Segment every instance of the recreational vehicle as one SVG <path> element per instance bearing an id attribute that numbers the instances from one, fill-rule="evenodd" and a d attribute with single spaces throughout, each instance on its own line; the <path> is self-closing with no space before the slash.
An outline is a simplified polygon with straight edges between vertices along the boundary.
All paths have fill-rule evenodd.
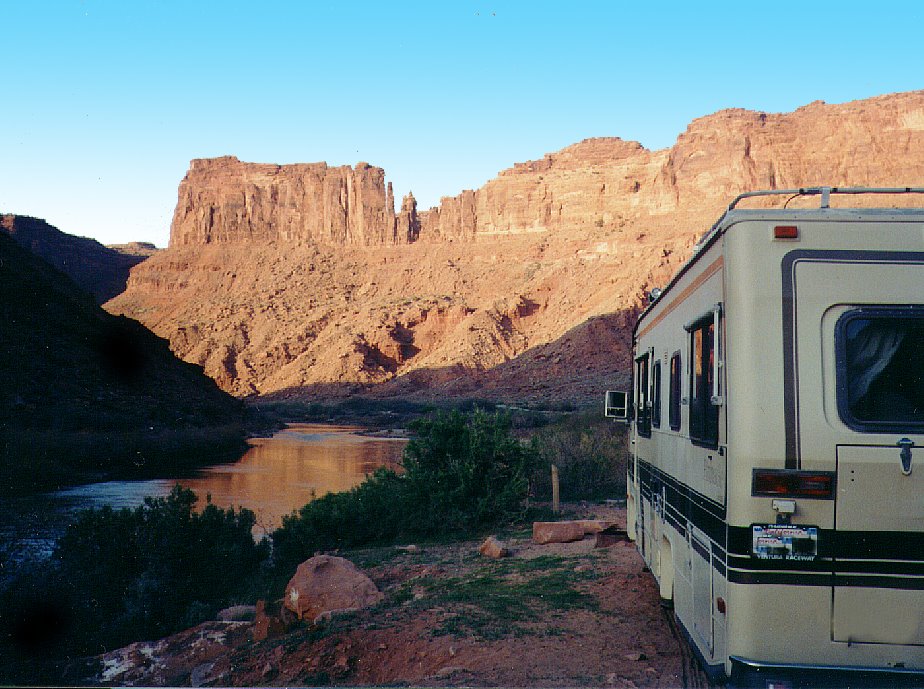
<path id="1" fill-rule="evenodd" d="M 699 242 L 692 257 L 641 313 L 633 333 L 633 389 L 629 395 L 607 394 L 607 414 L 630 422 L 627 528 L 707 672 L 739 683 L 790 682 L 806 673 L 865 675 L 883 683 L 924 681 L 924 208 L 859 208 L 892 193 L 906 202 L 924 189 L 820 188 L 742 194 Z"/>

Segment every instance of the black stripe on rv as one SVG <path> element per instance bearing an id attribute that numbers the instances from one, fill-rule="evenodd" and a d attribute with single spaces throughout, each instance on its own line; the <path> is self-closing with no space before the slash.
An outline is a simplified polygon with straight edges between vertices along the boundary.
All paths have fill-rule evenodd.
<path id="1" fill-rule="evenodd" d="M 685 536 L 685 523 L 689 522 L 705 533 L 724 550 L 726 521 L 726 511 L 724 506 L 689 488 L 670 475 L 660 470 L 647 462 L 639 460 L 638 464 L 640 485 L 643 496 L 651 502 L 652 493 L 664 496 L 666 514 L 670 513 L 677 525 L 684 524 L 683 529 L 677 528 Z"/>
<path id="2" fill-rule="evenodd" d="M 827 529 L 820 529 L 818 537 L 819 557 L 843 560 L 890 560 L 910 562 L 922 562 L 924 553 L 924 532 L 890 531 L 850 531 Z M 728 526 L 728 550 L 731 555 L 750 556 L 752 544 L 752 532 L 750 526 Z"/>
<path id="3" fill-rule="evenodd" d="M 784 411 L 785 445 L 785 468 L 798 469 L 801 465 L 798 419 L 798 369 L 796 365 L 798 358 L 796 333 L 797 329 L 795 265 L 800 262 L 889 263 L 924 263 L 924 252 L 902 252 L 835 250 L 794 250 L 784 256 L 781 263 L 782 277 L 782 304 Z"/>
<path id="4" fill-rule="evenodd" d="M 806 586 L 878 588 L 910 590 L 924 590 L 924 578 L 875 575 L 853 575 L 822 573 L 815 574 L 802 572 L 737 570 L 729 567 L 727 577 L 729 583 L 744 584 L 772 584 Z"/>
<path id="5" fill-rule="evenodd" d="M 863 561 L 825 558 L 809 561 L 786 561 L 754 558 L 750 556 L 728 555 L 728 567 L 739 570 L 758 571 L 783 570 L 795 572 L 832 573 L 840 575 L 887 575 L 924 577 L 924 562 L 861 560 Z"/>
<path id="6" fill-rule="evenodd" d="M 731 526 L 725 524 L 725 507 L 694 491 L 645 461 L 639 460 L 638 467 L 641 496 L 651 504 L 653 495 L 664 496 L 663 519 L 686 540 L 688 523 L 709 536 L 712 551 L 694 537 L 688 539 L 698 555 L 711 562 L 714 569 L 733 583 L 780 584 L 824 586 L 862 586 L 918 590 L 924 588 L 924 533 L 889 531 L 837 531 L 825 528 L 819 531 L 819 560 L 768 560 L 751 557 L 752 526 Z"/>

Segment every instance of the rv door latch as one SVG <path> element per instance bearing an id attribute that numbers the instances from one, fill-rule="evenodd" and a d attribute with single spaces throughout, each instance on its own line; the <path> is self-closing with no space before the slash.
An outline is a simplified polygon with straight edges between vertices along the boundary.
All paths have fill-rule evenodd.
<path id="1" fill-rule="evenodd" d="M 914 442 L 907 438 L 902 438 L 897 442 L 897 446 L 901 448 L 900 454 L 901 468 L 902 475 L 909 476 L 912 472 L 912 447 L 914 446 Z"/>

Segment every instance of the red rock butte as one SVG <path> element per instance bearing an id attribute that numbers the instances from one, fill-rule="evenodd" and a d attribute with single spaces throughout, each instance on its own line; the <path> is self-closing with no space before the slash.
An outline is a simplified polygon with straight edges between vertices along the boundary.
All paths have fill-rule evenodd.
<path id="1" fill-rule="evenodd" d="M 325 163 L 282 165 L 243 163 L 231 155 L 222 158 L 193 160 L 186 176 L 180 185 L 178 201 L 171 228 L 170 247 L 245 241 L 268 242 L 308 241 L 339 245 L 383 245 L 411 242 L 417 232 L 410 222 L 417 205 L 412 203 L 409 210 L 396 215 L 391 185 L 386 188 L 384 170 L 361 162 L 352 168 L 348 166 L 330 167 Z"/>
<path id="2" fill-rule="evenodd" d="M 126 292 L 107 304 L 110 310 L 135 317 L 169 340 L 176 354 L 202 365 L 223 387 L 240 395 L 269 393 L 314 396 L 361 390 L 376 394 L 582 400 L 615 383 L 625 371 L 629 329 L 646 290 L 667 280 L 689 255 L 692 245 L 737 194 L 747 190 L 820 186 L 918 186 L 924 184 L 924 90 L 835 105 L 815 102 L 784 115 L 729 109 L 693 121 L 672 147 L 654 152 L 618 138 L 592 138 L 505 170 L 481 188 L 442 198 L 437 207 L 419 212 L 410 194 L 397 209 L 383 170 L 366 163 L 333 168 L 323 163 L 284 165 L 243 163 L 232 157 L 193 161 L 180 187 L 169 248 L 134 269 Z"/>

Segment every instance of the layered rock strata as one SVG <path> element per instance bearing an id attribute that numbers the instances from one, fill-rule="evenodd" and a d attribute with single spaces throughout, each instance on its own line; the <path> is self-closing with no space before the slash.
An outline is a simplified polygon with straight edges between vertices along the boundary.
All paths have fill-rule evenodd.
<path id="1" fill-rule="evenodd" d="M 813 186 L 924 186 L 924 91 L 835 105 L 813 103 L 786 115 L 727 110 L 693 121 L 671 148 L 655 152 L 616 138 L 590 139 L 504 171 L 481 188 L 443 199 L 437 208 L 419 212 L 410 194 L 394 213 L 394 194 L 378 167 L 330 168 L 323 164 L 296 166 L 248 165 L 230 158 L 194 162 L 181 187 L 170 248 L 134 269 L 126 292 L 106 308 L 133 316 L 169 340 L 176 354 L 201 365 L 225 389 L 238 394 L 327 396 L 364 390 L 410 397 L 482 396 L 503 399 L 567 399 L 587 402 L 626 371 L 632 324 L 649 288 L 665 283 L 689 255 L 692 246 L 734 196 L 749 189 Z M 876 197 L 872 203 L 908 201 Z"/>
<path id="2" fill-rule="evenodd" d="M 302 241 L 340 245 L 380 245 L 407 242 L 407 227 L 404 237 L 398 238 L 391 187 L 386 193 L 383 169 L 363 163 L 354 166 L 328 167 L 326 163 L 283 165 L 244 163 L 232 156 L 193 160 L 186 176 L 180 184 L 177 205 L 172 222 L 170 246 L 175 247 L 234 242 L 289 243 Z"/>
<path id="3" fill-rule="evenodd" d="M 734 196 L 747 190 L 796 188 L 808 186 L 904 186 L 924 183 L 924 91 L 890 95 L 833 106 L 817 101 L 790 113 L 778 114 L 729 109 L 693 121 L 672 148 L 652 152 L 635 143 L 613 138 L 588 139 L 540 159 L 515 165 L 478 190 L 442 199 L 438 207 L 421 214 L 421 238 L 460 239 L 476 236 L 557 230 L 584 225 L 612 226 L 617 220 L 670 215 L 680 218 L 714 219 Z"/>
<path id="4" fill-rule="evenodd" d="M 426 241 L 463 241 L 485 236 L 553 231 L 587 225 L 612 228 L 621 220 L 679 213 L 704 219 L 717 215 L 728 201 L 743 190 L 817 186 L 893 186 L 920 183 L 924 161 L 924 92 L 918 91 L 836 105 L 814 102 L 791 113 L 773 114 L 732 108 L 693 121 L 672 148 L 655 151 L 614 137 L 588 139 L 534 161 L 516 164 L 480 189 L 441 199 L 438 206 L 418 214 L 413 196 L 405 198 L 397 214 L 391 184 L 386 185 L 383 170 L 364 163 L 351 167 L 329 167 L 324 163 L 287 165 L 245 164 L 232 157 L 193 161 L 180 189 L 171 235 L 171 247 L 245 241 L 276 242 L 303 241 L 334 245 L 379 245 Z"/>

